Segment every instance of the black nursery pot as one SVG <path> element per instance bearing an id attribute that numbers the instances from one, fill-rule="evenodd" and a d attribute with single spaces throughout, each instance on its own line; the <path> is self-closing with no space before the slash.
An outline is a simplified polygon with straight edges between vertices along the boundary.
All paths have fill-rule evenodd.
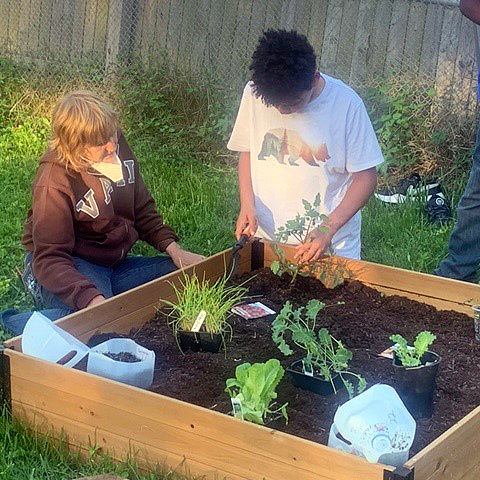
<path id="1" fill-rule="evenodd" d="M 436 379 L 441 359 L 436 353 L 428 351 L 421 357 L 422 365 L 415 367 L 404 367 L 399 360 L 395 356 L 393 361 L 395 389 L 410 413 L 415 419 L 430 418 L 433 413 L 433 396 L 436 386 Z"/>
<path id="2" fill-rule="evenodd" d="M 325 396 L 331 395 L 335 392 L 331 382 L 323 380 L 319 377 L 307 375 L 303 373 L 303 368 L 302 361 L 298 360 L 292 364 L 289 368 L 286 369 L 292 377 L 292 383 L 297 387 Z M 337 391 L 342 388 L 344 385 L 339 375 L 337 375 L 333 378 L 333 382 Z"/>
<path id="3" fill-rule="evenodd" d="M 219 352 L 222 344 L 222 335 L 218 333 L 178 331 L 178 341 L 182 351 L 190 350 L 198 353 L 198 351 L 215 353 Z"/>

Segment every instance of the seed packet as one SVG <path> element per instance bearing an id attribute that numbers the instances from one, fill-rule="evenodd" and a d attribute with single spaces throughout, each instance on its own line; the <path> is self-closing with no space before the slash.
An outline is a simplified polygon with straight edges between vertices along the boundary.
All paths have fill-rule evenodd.
<path id="1" fill-rule="evenodd" d="M 232 313 L 236 314 L 240 316 L 245 319 L 259 318 L 265 316 L 270 315 L 276 313 L 274 311 L 260 302 L 256 302 L 248 304 L 237 305 L 231 308 Z"/>

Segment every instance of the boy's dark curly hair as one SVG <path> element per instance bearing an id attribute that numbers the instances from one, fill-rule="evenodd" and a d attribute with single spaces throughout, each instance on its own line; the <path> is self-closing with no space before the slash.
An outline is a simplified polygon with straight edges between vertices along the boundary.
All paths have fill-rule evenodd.
<path id="1" fill-rule="evenodd" d="M 303 92 L 312 88 L 316 69 L 316 54 L 305 36 L 297 33 L 296 31 L 276 30 L 269 29 L 263 33 L 252 56 L 252 62 L 249 68 L 252 72 L 253 90 L 255 95 L 260 98 L 267 106 L 278 105 L 298 98 Z"/>

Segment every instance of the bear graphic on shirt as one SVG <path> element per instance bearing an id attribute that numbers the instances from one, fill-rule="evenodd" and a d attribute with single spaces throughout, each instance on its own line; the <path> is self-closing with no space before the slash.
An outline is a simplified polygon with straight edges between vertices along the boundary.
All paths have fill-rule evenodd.
<path id="1" fill-rule="evenodd" d="M 299 166 L 300 159 L 311 166 L 319 166 L 318 161 L 324 162 L 330 158 L 326 144 L 322 143 L 315 148 L 306 143 L 296 131 L 287 129 L 281 129 L 277 128 L 267 132 L 264 137 L 261 150 L 258 155 L 258 160 L 266 160 L 271 156 L 275 158 L 279 163 L 294 166 Z"/>

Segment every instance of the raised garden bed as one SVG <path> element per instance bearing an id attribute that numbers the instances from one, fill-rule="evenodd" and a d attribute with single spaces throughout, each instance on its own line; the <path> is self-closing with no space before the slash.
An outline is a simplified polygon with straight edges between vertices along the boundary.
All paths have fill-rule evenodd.
<path id="1" fill-rule="evenodd" d="M 193 387 L 190 398 L 171 391 L 169 395 L 185 399 L 202 407 L 29 357 L 19 351 L 20 342 L 18 338 L 7 343 L 6 353 L 9 360 L 12 405 L 14 414 L 32 420 L 40 430 L 64 429 L 71 444 L 85 448 L 94 443 L 119 458 L 134 449 L 141 464 L 148 465 L 156 462 L 173 467 L 184 473 L 203 474 L 206 478 L 253 479 L 287 479 L 376 480 L 389 478 L 440 479 L 478 479 L 480 474 L 480 460 L 477 454 L 479 440 L 480 409 L 457 402 L 453 416 L 447 416 L 439 430 L 429 431 L 426 421 L 420 421 L 418 427 L 424 434 L 417 437 L 413 449 L 418 453 L 406 463 L 404 470 L 369 463 L 362 459 L 321 445 L 318 441 L 325 441 L 325 425 L 296 432 L 297 436 L 238 420 L 205 407 L 228 411 L 228 398 L 224 395 L 215 407 Z M 363 262 L 348 262 L 358 280 L 348 285 L 345 295 L 349 298 L 360 291 L 367 291 L 358 281 L 387 295 L 395 294 L 414 299 L 439 308 L 471 315 L 471 304 L 480 300 L 480 286 Z M 62 319 L 58 324 L 85 342 L 99 332 L 129 333 L 132 328 L 138 329 L 154 317 L 159 298 L 174 300 L 172 288 L 165 280 L 178 282 L 182 274 L 175 273 L 110 300 L 101 305 Z M 388 315 L 382 332 L 361 322 L 348 337 L 343 330 L 339 336 L 354 352 L 354 367 L 361 359 L 360 349 L 372 347 L 369 359 L 377 365 L 388 361 L 375 356 L 394 331 L 411 336 L 405 325 L 397 324 Z M 464 315 L 441 313 L 437 320 L 429 319 L 430 307 L 423 306 L 421 325 L 439 334 L 439 344 L 453 322 L 455 331 L 473 339 L 461 352 L 465 359 L 474 359 L 473 326 Z M 270 263 L 273 257 L 270 247 L 259 244 L 252 255 L 250 247 L 243 249 L 240 269 L 244 272 Z M 214 279 L 221 275 L 228 261 L 228 251 L 209 258 L 195 268 L 198 274 Z M 399 298 L 387 298 L 373 291 L 370 300 L 377 307 L 376 316 L 384 310 L 390 314 L 404 308 Z M 184 360 L 212 354 L 190 353 L 183 357 L 173 347 L 171 352 L 184 361 L 183 370 L 175 369 L 175 377 L 187 383 L 186 379 L 197 367 L 197 362 Z M 435 407 L 440 413 L 442 397 L 458 400 L 443 383 L 455 372 L 457 364 L 450 370 L 447 363 L 440 378 Z M 172 359 L 157 353 L 159 373 L 173 368 Z M 238 320 L 234 326 L 234 334 L 240 335 L 249 325 Z M 461 341 L 453 347 L 446 343 L 438 352 L 446 358 L 450 348 L 460 349 Z M 366 377 L 369 383 L 389 380 L 379 369 L 378 378 Z M 350 322 L 365 310 L 357 307 L 357 312 L 350 310 Z M 330 316 L 331 327 L 341 329 L 342 325 Z M 292 388 L 287 376 L 280 391 Z M 457 420 L 461 420 L 435 439 L 438 433 Z M 269 299 L 271 305 L 277 311 L 279 299 Z M 221 353 L 214 355 L 222 365 L 226 357 Z M 288 432 L 296 423 L 292 410 Z M 341 288 L 323 293 L 332 298 Z M 270 334 L 266 324 L 260 329 L 267 338 Z M 159 376 L 153 385 L 165 384 L 164 378 Z M 469 372 L 478 367 L 478 362 L 467 366 Z M 223 371 L 221 384 L 232 371 Z M 260 356 L 241 360 L 253 362 L 260 360 Z M 283 357 L 272 350 L 267 356 Z M 351 345 L 355 337 L 362 345 Z M 142 330 L 147 337 L 150 325 Z M 203 379 L 208 389 L 213 387 Z"/>

